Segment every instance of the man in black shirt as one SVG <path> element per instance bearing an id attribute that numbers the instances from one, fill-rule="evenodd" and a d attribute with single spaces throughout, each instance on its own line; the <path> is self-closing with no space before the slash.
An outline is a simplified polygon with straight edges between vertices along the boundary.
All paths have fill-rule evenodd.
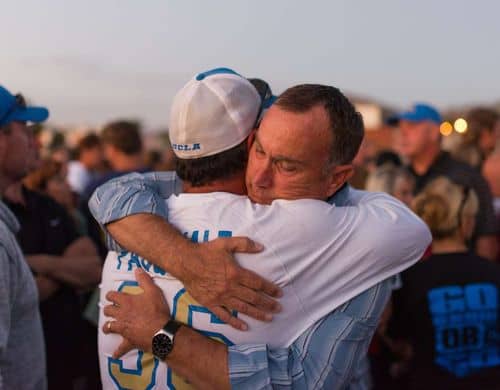
<path id="1" fill-rule="evenodd" d="M 17 239 L 35 276 L 40 298 L 40 310 L 46 346 L 47 362 L 47 374 L 49 388 L 70 388 L 77 377 L 88 375 L 82 369 L 83 348 L 83 343 L 89 327 L 82 318 L 82 307 L 77 290 L 84 290 L 96 286 L 100 278 L 101 263 L 95 247 L 89 238 L 78 236 L 74 222 L 63 207 L 47 196 L 29 190 L 17 183 L 12 186 L 6 191 L 4 201 L 17 218 L 21 227 Z"/>
<path id="2" fill-rule="evenodd" d="M 88 237 L 79 237 L 74 222 L 64 208 L 49 197 L 27 189 L 19 179 L 4 191 L 4 201 L 19 221 L 20 229 L 17 235 L 18 242 L 35 277 L 40 303 L 40 310 L 46 349 L 48 389 L 71 388 L 78 377 L 89 377 L 82 365 L 87 363 L 88 357 L 84 352 L 85 343 L 89 341 L 89 327 L 82 318 L 82 308 L 79 291 L 95 287 L 100 281 L 101 262 L 96 249 Z M 26 163 L 25 175 L 37 165 L 38 153 L 33 132 L 27 131 L 29 146 L 24 156 Z M 97 329 L 93 328 L 94 338 L 91 343 L 95 343 Z M 97 359 L 96 351 L 90 359 Z"/>
<path id="3" fill-rule="evenodd" d="M 399 152 L 409 162 L 409 169 L 416 178 L 416 193 L 420 192 L 427 183 L 438 176 L 445 176 L 460 185 L 471 188 L 475 191 L 479 199 L 479 210 L 476 220 L 476 228 L 472 239 L 475 251 L 478 255 L 494 261 L 497 253 L 496 231 L 497 229 L 491 192 L 487 183 L 477 170 L 466 164 L 453 159 L 448 153 L 441 150 L 441 136 L 439 127 L 442 121 L 440 114 L 435 108 L 424 104 L 417 104 L 409 111 L 400 113 L 389 119 L 388 123 L 398 127 L 397 140 Z"/>

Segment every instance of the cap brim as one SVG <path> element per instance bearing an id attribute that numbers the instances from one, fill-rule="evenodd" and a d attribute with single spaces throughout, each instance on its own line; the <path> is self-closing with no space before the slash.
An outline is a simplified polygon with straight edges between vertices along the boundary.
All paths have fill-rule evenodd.
<path id="1" fill-rule="evenodd" d="M 17 121 L 28 122 L 32 122 L 37 123 L 45 121 L 49 116 L 49 112 L 47 108 L 43 107 L 29 107 L 25 108 L 20 108 L 16 110 L 8 117 L 7 122 Z"/>

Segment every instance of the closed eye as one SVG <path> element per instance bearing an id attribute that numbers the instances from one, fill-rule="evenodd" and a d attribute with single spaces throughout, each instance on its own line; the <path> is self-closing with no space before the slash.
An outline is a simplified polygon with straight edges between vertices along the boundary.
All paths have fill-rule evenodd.
<path id="1" fill-rule="evenodd" d="M 255 149 L 254 147 L 256 155 L 261 156 L 265 156 L 265 153 L 262 147 L 256 142 L 255 145 Z"/>
<path id="2" fill-rule="evenodd" d="M 295 163 L 284 160 L 280 160 L 282 161 L 277 161 L 277 165 L 280 170 L 286 173 L 293 173 L 297 171 L 297 166 Z"/>

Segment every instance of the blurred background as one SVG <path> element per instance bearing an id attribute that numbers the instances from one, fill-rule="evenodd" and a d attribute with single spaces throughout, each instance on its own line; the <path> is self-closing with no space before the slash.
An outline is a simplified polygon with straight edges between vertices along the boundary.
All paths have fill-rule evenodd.
<path id="1" fill-rule="evenodd" d="M 172 170 L 175 165 L 168 137 L 169 109 L 175 92 L 198 72 L 218 67 L 231 67 L 246 77 L 256 77 L 267 81 L 276 95 L 298 83 L 318 83 L 338 86 L 350 99 L 364 118 L 366 137 L 354 162 L 357 173 L 350 183 L 356 188 L 387 192 L 405 202 L 429 225 L 435 239 L 426 256 L 431 267 L 423 274 L 403 274 L 403 285 L 387 309 L 370 350 L 372 386 L 377 389 L 406 388 L 412 376 L 432 380 L 436 366 L 429 357 L 434 346 L 422 354 L 417 346 L 434 341 L 431 331 L 423 336 L 409 319 L 415 311 L 414 297 L 428 292 L 413 288 L 412 281 L 427 281 L 427 275 L 445 274 L 455 266 L 442 267 L 443 261 L 430 256 L 444 256 L 439 246 L 443 231 L 453 233 L 462 263 L 454 275 L 499 275 L 500 171 L 500 54 L 496 41 L 500 35 L 500 2 L 491 0 L 476 2 L 462 0 L 378 1 L 244 1 L 88 0 L 84 2 L 21 0 L 2 3 L 0 83 L 14 93 L 21 92 L 29 104 L 47 106 L 51 112 L 48 122 L 33 126 L 35 143 L 28 176 L 3 193 L 6 202 L 21 222 L 22 229 L 18 239 L 33 271 L 48 274 L 46 282 L 51 284 L 45 296 L 40 284 L 41 308 L 47 348 L 49 388 L 99 389 L 96 347 L 97 287 L 106 250 L 101 231 L 90 214 L 86 203 L 96 187 L 110 179 L 133 171 Z M 78 370 L 61 377 L 60 368 L 66 358 L 75 354 L 58 341 L 69 337 L 67 328 L 59 323 L 61 302 L 74 309 L 73 317 L 81 338 L 78 352 L 82 357 Z M 438 110 L 429 129 L 406 123 L 396 129 L 387 125 L 387 120 L 416 103 L 430 104 Z M 41 210 L 49 210 L 40 219 L 48 223 L 58 217 L 68 221 L 60 231 L 43 231 L 44 242 L 33 240 L 33 230 L 27 230 Z M 65 260 L 77 258 L 89 265 L 64 279 L 47 271 L 56 257 Z M 500 355 L 497 348 L 493 355 L 486 355 L 487 379 L 499 384 Z M 487 326 L 496 327 L 496 339 L 488 342 L 498 346 L 498 298 L 494 309 L 486 308 Z M 419 131 L 432 131 L 439 130 L 438 144 L 410 138 Z M 466 234 L 460 234 L 465 216 L 477 224 Z M 410 363 L 420 360 L 429 371 L 413 370 Z M 482 381 L 474 378 L 459 388 L 475 388 Z M 429 180 L 441 175 L 449 177 L 454 182 Z M 426 147 L 432 155 L 420 170 L 419 161 L 426 160 Z M 457 280 L 438 281 L 435 287 Z M 418 142 L 420 150 L 409 150 Z M 450 206 L 448 217 L 441 212 Z M 441 388 L 448 388 L 447 376 Z"/>

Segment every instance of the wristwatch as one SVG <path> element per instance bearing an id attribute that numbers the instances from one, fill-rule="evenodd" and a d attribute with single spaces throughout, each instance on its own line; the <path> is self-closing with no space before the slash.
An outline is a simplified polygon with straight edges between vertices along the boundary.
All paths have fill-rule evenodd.
<path id="1" fill-rule="evenodd" d="M 170 354 L 174 346 L 174 341 L 176 332 L 178 331 L 182 324 L 174 320 L 170 319 L 165 325 L 164 327 L 154 334 L 152 341 L 152 352 L 155 357 L 162 361 Z"/>

